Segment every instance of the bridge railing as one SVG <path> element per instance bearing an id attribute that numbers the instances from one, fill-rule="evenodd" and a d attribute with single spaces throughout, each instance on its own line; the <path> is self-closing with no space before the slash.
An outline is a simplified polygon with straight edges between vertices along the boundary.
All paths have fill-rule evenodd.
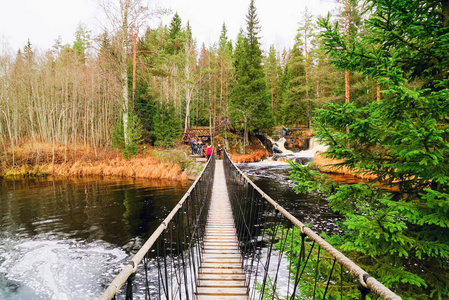
<path id="1" fill-rule="evenodd" d="M 241 252 L 248 285 L 248 293 L 251 299 L 364 299 L 369 294 L 373 300 L 377 298 L 388 299 L 402 299 L 333 247 L 317 234 L 307 227 L 267 195 L 239 170 L 226 153 L 224 156 L 225 174 Z"/>
<path id="2" fill-rule="evenodd" d="M 123 268 L 99 298 L 99 300 L 114 299 L 163 299 L 194 299 L 196 291 L 196 281 L 200 264 L 200 259 L 203 247 L 203 240 L 210 202 L 215 166 L 214 156 L 211 157 L 200 175 L 175 207 L 140 249 Z"/>

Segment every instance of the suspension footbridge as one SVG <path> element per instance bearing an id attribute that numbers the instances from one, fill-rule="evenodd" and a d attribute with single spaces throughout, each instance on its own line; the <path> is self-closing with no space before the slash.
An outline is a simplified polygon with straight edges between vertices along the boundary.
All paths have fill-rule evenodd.
<path id="1" fill-rule="evenodd" d="M 202 300 L 217 299 L 363 299 L 369 298 L 397 299 L 401 298 L 312 231 L 267 195 L 239 170 L 225 152 L 223 160 L 215 160 L 212 155 L 201 174 L 176 206 L 141 248 L 122 269 L 98 299 L 197 299 Z"/>

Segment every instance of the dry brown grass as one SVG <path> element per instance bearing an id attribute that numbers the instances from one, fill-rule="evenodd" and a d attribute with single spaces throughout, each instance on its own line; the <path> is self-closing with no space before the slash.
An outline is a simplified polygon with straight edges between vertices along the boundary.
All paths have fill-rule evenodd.
<path id="1" fill-rule="evenodd" d="M 359 178 L 371 180 L 369 179 L 374 179 L 377 178 L 373 175 L 362 174 L 350 171 L 348 168 L 344 167 L 338 167 L 335 165 L 344 161 L 330 158 L 326 158 L 322 152 L 317 152 L 314 157 L 314 162 L 316 167 L 319 167 L 322 172 L 338 174 L 343 174 L 355 176 Z"/>
<path id="2" fill-rule="evenodd" d="M 266 150 L 256 150 L 249 154 L 232 154 L 231 156 L 232 160 L 234 163 L 251 162 L 258 162 L 268 157 L 271 154 Z"/>
<path id="3" fill-rule="evenodd" d="M 0 176 L 4 175 L 11 176 L 40 176 L 44 175 L 67 176 L 86 176 L 90 175 L 111 176 L 162 179 L 183 180 L 187 180 L 187 174 L 181 171 L 179 164 L 167 162 L 163 162 L 151 156 L 151 150 L 147 150 L 140 154 L 135 158 L 126 160 L 122 158 L 122 154 L 116 150 L 95 149 L 78 145 L 75 153 L 75 145 L 70 145 L 67 149 L 62 145 L 55 145 L 53 150 L 53 145 L 49 143 L 23 143 L 15 146 L 15 167 L 12 166 L 12 156 L 11 149 L 7 149 L 8 155 L 8 160 L 5 160 L 3 155 L 0 170 Z"/>

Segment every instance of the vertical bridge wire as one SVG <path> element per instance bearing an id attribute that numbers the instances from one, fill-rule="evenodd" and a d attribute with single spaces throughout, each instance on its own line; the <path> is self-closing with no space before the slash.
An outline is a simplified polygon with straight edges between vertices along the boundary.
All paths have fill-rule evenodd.
<path id="1" fill-rule="evenodd" d="M 283 298 L 294 299 L 317 298 L 321 299 L 336 298 L 343 299 L 343 294 L 351 298 L 366 297 L 370 292 L 373 297 L 379 297 L 383 299 L 402 299 L 340 252 L 283 208 L 267 195 L 237 168 L 224 150 L 224 162 L 226 179 L 234 218 L 236 222 L 240 247 L 244 263 L 250 299 L 268 299 Z M 288 266 L 273 268 L 269 267 L 272 255 L 280 256 L 284 253 L 289 257 L 291 262 L 283 262 Z M 284 240 L 291 241 L 289 245 L 283 245 L 282 232 L 291 227 L 290 236 Z M 287 282 L 280 282 L 278 278 L 287 278 Z M 297 262 L 296 267 L 291 266 L 292 261 Z M 299 228 L 300 235 L 295 231 L 295 227 Z M 292 283 L 294 291 L 289 291 Z M 283 227 L 278 230 L 277 226 Z M 265 259 L 265 264 L 261 263 Z"/>
<path id="2" fill-rule="evenodd" d="M 209 207 L 215 168 L 215 159 L 212 155 L 204 169 L 183 197 L 136 254 L 131 259 L 129 263 L 124 266 L 122 270 L 113 280 L 103 293 L 97 300 L 122 299 L 159 299 L 163 300 L 180 299 L 194 299 L 203 240 Z"/>

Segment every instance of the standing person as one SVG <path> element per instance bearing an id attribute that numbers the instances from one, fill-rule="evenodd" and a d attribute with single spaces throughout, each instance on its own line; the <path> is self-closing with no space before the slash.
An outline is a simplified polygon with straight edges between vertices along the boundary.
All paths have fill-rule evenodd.
<path id="1" fill-rule="evenodd" d="M 222 149 L 220 144 L 219 143 L 216 150 L 218 159 L 221 159 L 221 155 Z"/>
<path id="2" fill-rule="evenodd" d="M 201 139 L 198 139 L 197 146 L 197 154 L 200 155 L 201 155 L 202 143 Z"/>
<path id="3" fill-rule="evenodd" d="M 288 130 L 287 126 L 286 128 L 284 124 L 282 128 L 283 134 L 283 136 L 286 136 L 288 131 Z"/>
<path id="4" fill-rule="evenodd" d="M 209 160 L 210 156 L 211 156 L 213 151 L 211 145 L 207 145 L 206 152 L 207 160 Z"/>
<path id="5" fill-rule="evenodd" d="M 192 137 L 190 141 L 190 145 L 192 150 L 192 155 L 196 154 L 195 153 L 195 141 L 193 137 Z"/>

